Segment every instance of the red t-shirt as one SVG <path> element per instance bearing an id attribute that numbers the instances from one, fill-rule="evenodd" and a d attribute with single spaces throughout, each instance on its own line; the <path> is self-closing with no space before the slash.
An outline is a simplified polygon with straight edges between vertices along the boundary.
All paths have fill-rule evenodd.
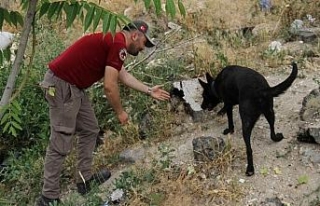
<path id="1" fill-rule="evenodd" d="M 78 40 L 55 59 L 49 63 L 49 67 L 56 76 L 81 89 L 88 88 L 94 83 L 103 78 L 106 66 L 110 66 L 120 71 L 127 54 L 124 34 L 118 31 L 113 37 L 111 33 L 102 34 L 104 33 L 96 33 L 84 36 Z"/>

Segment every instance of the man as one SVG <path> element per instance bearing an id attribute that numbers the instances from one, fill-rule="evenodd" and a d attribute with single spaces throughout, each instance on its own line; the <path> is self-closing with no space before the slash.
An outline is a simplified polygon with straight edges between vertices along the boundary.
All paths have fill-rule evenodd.
<path id="1" fill-rule="evenodd" d="M 46 98 L 49 104 L 49 108 L 51 132 L 50 141 L 46 153 L 44 168 L 44 182 L 41 195 L 37 203 L 38 206 L 46 206 L 54 202 L 59 202 L 60 187 L 59 182 L 59 177 L 61 172 L 64 159 L 70 152 L 72 145 L 72 137 L 75 133 L 78 137 L 77 147 L 78 151 L 77 170 L 78 171 L 76 179 L 78 192 L 83 195 L 90 191 L 90 183 L 93 182 L 100 184 L 107 180 L 111 175 L 108 170 L 103 170 L 96 174 L 91 174 L 91 169 L 95 145 L 99 130 L 98 123 L 88 98 L 85 93 L 84 90 L 96 82 L 103 78 L 105 95 L 116 114 L 121 124 L 126 124 L 128 121 L 128 115 L 122 106 L 120 98 L 118 82 L 120 81 L 127 86 L 141 92 L 145 93 L 158 100 L 169 100 L 170 94 L 159 86 L 155 86 L 151 88 L 147 86 L 130 74 L 124 69 L 123 64 L 128 54 L 136 56 L 146 47 L 153 47 L 154 43 L 150 39 L 148 35 L 149 27 L 144 21 L 137 20 L 130 23 L 124 27 L 122 31 L 118 32 L 114 35 L 110 33 L 98 33 L 87 35 L 81 38 L 68 48 L 58 57 L 49 63 L 49 68 L 41 85 L 46 90 Z"/>

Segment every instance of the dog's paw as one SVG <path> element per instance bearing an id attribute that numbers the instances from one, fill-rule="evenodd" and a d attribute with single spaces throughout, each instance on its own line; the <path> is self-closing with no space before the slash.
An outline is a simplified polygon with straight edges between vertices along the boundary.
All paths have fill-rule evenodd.
<path id="1" fill-rule="evenodd" d="M 224 130 L 223 133 L 225 135 L 230 134 L 228 133 L 233 134 L 234 132 L 234 128 L 230 129 L 228 128 Z"/>
<path id="2" fill-rule="evenodd" d="M 281 141 L 284 137 L 282 133 L 277 133 L 276 135 L 271 137 L 272 140 L 276 142 L 277 142 Z"/>
<path id="3" fill-rule="evenodd" d="M 254 167 L 253 166 L 251 167 L 248 166 L 246 171 L 246 175 L 249 176 L 255 175 L 254 174 Z"/>

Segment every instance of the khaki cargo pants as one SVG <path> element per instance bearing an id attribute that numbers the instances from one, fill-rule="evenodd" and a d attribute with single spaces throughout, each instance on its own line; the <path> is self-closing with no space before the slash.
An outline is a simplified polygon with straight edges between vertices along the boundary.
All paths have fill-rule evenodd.
<path id="1" fill-rule="evenodd" d="M 77 141 L 77 169 L 76 176 L 77 182 L 81 182 L 79 171 L 86 181 L 91 178 L 91 170 L 93 158 L 93 154 L 99 130 L 99 126 L 92 107 L 88 98 L 83 90 L 79 89 L 75 86 L 68 83 L 54 75 L 52 71 L 48 70 L 45 75 L 44 79 L 40 86 L 45 89 L 45 93 L 49 106 L 50 125 L 51 129 L 50 142 L 47 148 L 44 169 L 44 181 L 42 193 L 45 196 L 52 199 L 59 198 L 60 190 L 60 186 L 59 181 L 62 168 L 65 158 L 70 152 L 72 148 L 73 137 L 76 134 L 78 138 Z"/>

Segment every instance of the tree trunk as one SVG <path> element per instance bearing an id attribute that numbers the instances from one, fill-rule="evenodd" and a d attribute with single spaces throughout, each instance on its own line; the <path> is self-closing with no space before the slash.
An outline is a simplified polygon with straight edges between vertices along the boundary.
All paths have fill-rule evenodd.
<path id="1" fill-rule="evenodd" d="M 21 68 L 20 68 L 23 61 L 23 57 L 25 52 L 28 40 L 29 34 L 31 30 L 36 11 L 36 8 L 38 0 L 30 0 L 29 5 L 24 21 L 23 31 L 22 32 L 15 60 L 14 61 L 10 75 L 9 75 L 5 89 L 1 98 L 0 105 L 0 109 L 4 106 L 8 104 L 13 92 L 16 80 Z M 0 119 L 3 117 L 4 112 L 0 110 Z"/>

